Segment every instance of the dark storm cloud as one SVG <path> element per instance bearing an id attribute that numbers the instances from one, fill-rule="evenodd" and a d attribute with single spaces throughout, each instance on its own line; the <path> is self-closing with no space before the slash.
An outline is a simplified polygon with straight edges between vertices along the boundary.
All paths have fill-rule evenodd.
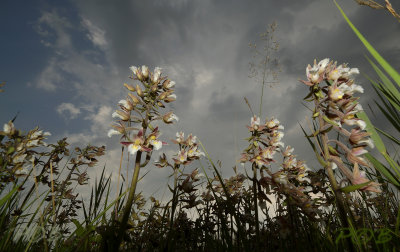
<path id="1" fill-rule="evenodd" d="M 62 20 L 61 24 L 49 21 L 45 26 L 56 35 L 51 42 L 55 45 L 46 47 L 50 52 L 36 76 L 36 82 L 43 80 L 42 84 L 51 88 L 58 84 L 65 88 L 42 95 L 61 97 L 57 105 L 66 104 L 81 111 L 74 121 L 96 122 L 90 129 L 70 132 L 60 119 L 59 128 L 70 134 L 75 141 L 86 139 L 92 143 L 108 142 L 109 151 L 107 158 L 112 169 L 112 162 L 118 163 L 119 148 L 117 139 L 104 139 L 112 117 L 106 114 L 117 108 L 116 103 L 126 95 L 121 83 L 129 81 L 130 65 L 147 65 L 152 69 L 156 66 L 162 67 L 164 73 L 177 83 L 176 87 L 177 101 L 172 104 L 173 109 L 180 119 L 178 124 L 162 129 L 165 140 L 173 138 L 176 131 L 192 132 L 200 138 L 213 158 L 222 160 L 227 170 L 234 164 L 246 143 L 243 139 L 249 134 L 246 127 L 250 122 L 251 113 L 243 100 L 245 95 L 257 114 L 260 98 L 260 84 L 249 78 L 248 62 L 252 60 L 248 42 L 260 43 L 258 36 L 264 29 L 275 20 L 279 26 L 275 34 L 280 46 L 278 55 L 283 71 L 279 77 L 280 83 L 273 88 L 266 88 L 263 101 L 263 118 L 275 116 L 284 124 L 286 134 L 283 140 L 294 147 L 301 158 L 314 159 L 297 123 L 305 123 L 304 117 L 310 113 L 301 104 L 302 99 L 307 93 L 307 87 L 297 81 L 305 78 L 305 68 L 314 58 L 321 59 L 328 57 L 341 63 L 348 62 L 350 67 L 358 67 L 363 72 L 372 72 L 363 56 L 365 50 L 348 26 L 332 1 L 310 0 L 255 1 L 179 0 L 138 1 L 76 0 L 71 2 L 73 15 L 58 10 L 60 6 L 47 4 L 37 22 L 53 14 L 53 20 Z M 378 11 L 359 6 L 353 1 L 338 1 L 352 21 L 384 57 L 395 66 L 400 64 L 399 26 L 395 19 L 383 11 Z M 359 76 L 357 80 L 367 90 L 361 97 L 361 103 L 372 100 L 371 89 L 363 77 Z M 162 174 L 156 172 L 147 179 L 165 175 L 165 170 Z M 68 88 L 68 95 L 61 95 Z M 64 23 L 73 24 L 65 28 Z"/>

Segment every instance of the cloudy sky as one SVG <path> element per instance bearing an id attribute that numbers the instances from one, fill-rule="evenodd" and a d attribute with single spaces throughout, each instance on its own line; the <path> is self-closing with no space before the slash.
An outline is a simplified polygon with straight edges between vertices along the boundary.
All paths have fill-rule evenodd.
<path id="1" fill-rule="evenodd" d="M 49 143 L 68 135 L 71 145 L 106 145 L 108 151 L 100 166 L 89 174 L 99 174 L 105 162 L 109 174 L 118 170 L 120 151 L 118 136 L 110 139 L 105 136 L 112 122 L 111 114 L 117 107 L 117 102 L 127 95 L 122 83 L 129 82 L 130 66 L 148 65 L 152 69 L 156 66 L 162 67 L 163 73 L 176 82 L 177 101 L 171 106 L 180 119 L 178 124 L 161 128 L 164 140 L 169 141 L 177 131 L 192 132 L 202 141 L 213 159 L 222 161 L 222 174 L 229 176 L 246 143 L 243 139 L 249 135 L 245 125 L 250 123 L 251 114 L 242 97 L 247 97 L 254 109 L 258 112 L 261 86 L 249 77 L 249 62 L 253 60 L 248 44 L 253 42 L 262 47 L 259 36 L 272 22 L 277 21 L 275 37 L 279 44 L 279 50 L 276 55 L 280 62 L 282 71 L 279 75 L 279 83 L 272 88 L 265 88 L 262 118 L 276 116 L 285 127 L 284 143 L 294 147 L 300 159 L 306 159 L 311 167 L 318 168 L 310 152 L 310 148 L 302 135 L 298 122 L 305 124 L 308 111 L 301 105 L 302 99 L 307 93 L 307 88 L 297 80 L 305 78 L 305 68 L 314 58 L 321 59 L 328 57 L 341 63 L 346 62 L 352 67 L 358 67 L 362 73 L 373 74 L 364 57 L 365 51 L 331 0 L 249 0 L 191 0 L 108 1 L 104 0 L 66 1 L 34 0 L 30 1 L 14 0 L 3 0 L 0 5 L 0 79 L 7 82 L 0 100 L 0 123 L 5 123 L 19 113 L 16 123 L 17 128 L 28 130 L 36 126 L 52 133 Z M 359 6 L 352 0 L 337 0 L 353 22 L 378 51 L 398 70 L 400 65 L 400 24 L 386 12 Z M 164 190 L 170 171 L 147 167 L 149 173 L 139 187 L 148 193 Z M 366 91 L 360 101 L 365 107 L 373 98 L 369 84 L 361 74 L 356 81 L 365 87 Z M 393 0 L 393 7 L 400 11 L 400 4 Z"/>

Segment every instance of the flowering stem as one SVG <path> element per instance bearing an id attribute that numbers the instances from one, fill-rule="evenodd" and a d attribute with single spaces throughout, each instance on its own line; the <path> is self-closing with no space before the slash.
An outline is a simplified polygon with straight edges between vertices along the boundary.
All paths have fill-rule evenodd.
<path id="1" fill-rule="evenodd" d="M 178 201 L 177 188 L 178 174 L 177 174 L 179 167 L 179 165 L 176 165 L 174 168 L 174 186 L 173 195 L 172 204 L 170 220 L 170 232 L 172 233 L 174 213 L 175 213 L 177 202 Z"/>
<path id="2" fill-rule="evenodd" d="M 139 176 L 140 166 L 141 156 L 142 152 L 138 151 L 136 155 L 135 166 L 134 172 L 131 183 L 129 193 L 128 199 L 125 206 L 119 232 L 116 245 L 118 250 L 120 244 L 122 240 L 123 235 L 125 231 L 130 214 L 135 194 L 136 187 Z"/>
<path id="3" fill-rule="evenodd" d="M 254 200 L 255 216 L 255 220 L 256 238 L 256 251 L 259 251 L 259 230 L 258 213 L 257 194 L 257 172 L 256 163 L 253 163 L 252 167 L 253 169 L 253 188 Z"/>
<path id="4" fill-rule="evenodd" d="M 345 228 L 349 228 L 349 220 L 347 219 L 347 215 L 345 209 L 344 199 L 342 193 L 340 192 L 340 188 L 336 180 L 332 167 L 332 163 L 330 160 L 330 156 L 328 144 L 329 140 L 327 134 L 328 133 L 320 133 L 323 146 L 323 157 L 326 162 L 326 166 L 324 167 L 328 174 L 328 178 L 332 187 L 334 193 L 339 214 L 342 224 Z M 323 119 L 323 114 L 321 110 L 319 101 L 318 97 L 315 97 L 315 105 L 318 110 L 319 114 L 318 116 L 320 129 L 324 128 L 326 123 Z M 350 251 L 354 251 L 353 245 L 351 239 L 347 239 L 348 247 Z"/>

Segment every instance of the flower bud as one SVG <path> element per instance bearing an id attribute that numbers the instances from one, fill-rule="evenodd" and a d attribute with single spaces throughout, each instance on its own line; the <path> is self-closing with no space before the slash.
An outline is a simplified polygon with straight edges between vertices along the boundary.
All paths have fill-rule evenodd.
<path id="1" fill-rule="evenodd" d="M 351 132 L 350 137 L 349 135 L 349 140 L 351 144 L 358 144 L 367 137 L 371 135 L 370 133 L 366 132 L 362 132 L 361 130 L 357 129 L 352 129 Z"/>
<path id="2" fill-rule="evenodd" d="M 134 92 L 135 90 L 136 89 L 132 86 L 126 83 L 123 84 L 129 91 Z"/>
<path id="3" fill-rule="evenodd" d="M 318 73 L 321 74 L 324 72 L 325 72 L 326 69 L 330 61 L 329 58 L 325 58 L 325 59 L 320 61 L 318 64 Z"/>
<path id="4" fill-rule="evenodd" d="M 153 80 L 152 78 L 153 83 L 157 83 L 159 81 L 161 74 L 161 68 L 159 67 L 155 67 L 153 75 Z"/>
<path id="5" fill-rule="evenodd" d="M 166 156 L 164 152 L 159 158 L 159 160 L 155 162 L 155 165 L 160 168 L 164 167 L 168 165 L 167 157 Z"/>
<path id="6" fill-rule="evenodd" d="M 137 103 L 141 103 L 140 102 L 139 98 L 134 95 L 130 93 L 128 94 L 130 98 L 131 98 L 134 105 L 139 104 Z"/>
<path id="7" fill-rule="evenodd" d="M 130 116 L 129 113 L 123 111 L 117 110 L 112 114 L 113 119 L 114 118 L 116 118 L 117 117 L 124 121 L 126 121 L 130 120 Z"/>
<path id="8" fill-rule="evenodd" d="M 138 75 L 136 75 L 138 80 L 143 81 L 144 79 L 143 75 L 142 74 L 140 69 L 138 69 L 137 74 Z"/>
<path id="9" fill-rule="evenodd" d="M 134 106 L 131 101 L 127 98 L 126 100 L 120 100 L 119 103 L 125 110 L 130 111 L 132 110 Z"/>
<path id="10" fill-rule="evenodd" d="M 155 84 L 151 86 L 151 90 L 152 92 L 156 92 L 158 90 L 158 86 L 159 85 Z"/>
<path id="11" fill-rule="evenodd" d="M 136 85 L 136 91 L 139 96 L 142 97 L 144 96 L 144 94 L 142 90 L 139 85 Z"/>
<path id="12" fill-rule="evenodd" d="M 175 82 L 168 79 L 166 79 L 163 83 L 163 85 L 162 83 L 164 89 L 169 89 L 175 86 L 176 83 Z"/>
<path id="13" fill-rule="evenodd" d="M 135 66 L 131 66 L 130 69 L 137 78 L 137 79 L 142 80 L 143 78 L 140 68 L 138 68 Z"/>
<path id="14" fill-rule="evenodd" d="M 180 119 L 174 114 L 172 113 L 174 112 L 169 112 L 163 116 L 163 121 L 168 124 L 171 124 L 173 121 L 174 120 L 178 121 Z"/>
<path id="15" fill-rule="evenodd" d="M 175 94 L 171 94 L 167 96 L 164 100 L 164 102 L 168 103 L 171 102 L 175 101 L 176 99 L 176 95 Z"/>
<path id="16" fill-rule="evenodd" d="M 318 81 L 320 76 L 319 75 L 318 70 L 319 70 L 317 66 L 315 64 L 312 68 L 311 65 L 308 65 L 306 69 L 306 74 L 308 79 L 311 83 L 316 84 Z"/>
<path id="17" fill-rule="evenodd" d="M 158 98 L 159 100 L 163 100 L 171 93 L 168 91 L 161 93 Z"/>
<path id="18" fill-rule="evenodd" d="M 132 71 L 135 76 L 137 76 L 138 70 L 139 69 L 135 66 L 131 66 L 129 69 Z"/>
<path id="19" fill-rule="evenodd" d="M 3 131 L 6 135 L 10 135 L 14 134 L 15 130 L 14 123 L 13 125 L 12 121 L 10 121 L 6 124 L 5 123 L 3 127 Z"/>
<path id="20" fill-rule="evenodd" d="M 147 66 L 143 65 L 141 70 L 142 72 L 143 78 L 146 79 L 148 78 L 149 74 L 149 70 Z"/>
<path id="21" fill-rule="evenodd" d="M 113 137 L 111 136 L 120 134 L 122 133 L 118 130 L 114 129 L 110 129 L 107 134 L 108 137 Z"/>

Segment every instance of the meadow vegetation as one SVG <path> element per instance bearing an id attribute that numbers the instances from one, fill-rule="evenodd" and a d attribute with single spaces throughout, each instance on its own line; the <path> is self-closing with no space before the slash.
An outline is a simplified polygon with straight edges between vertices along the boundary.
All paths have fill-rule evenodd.
<path id="1" fill-rule="evenodd" d="M 171 80 L 157 66 L 152 72 L 147 66 L 131 67 L 131 84 L 124 83 L 127 96 L 118 102 L 118 109 L 111 115 L 116 119 L 107 135 L 120 142 L 122 151 L 119 175 L 124 154 L 131 157 L 132 177 L 117 181 L 117 185 L 111 183 L 111 177 L 106 177 L 104 171 L 93 187 L 88 200 L 82 200 L 78 193 L 87 186 L 88 176 L 87 169 L 98 166 L 98 158 L 106 152 L 104 146 L 88 146 L 70 151 L 66 137 L 53 145 L 45 142 L 50 133 L 36 128 L 24 133 L 14 127 L 15 118 L 4 124 L 0 136 L 0 251 L 291 251 L 395 251 L 400 245 L 400 213 L 399 209 L 400 167 L 394 149 L 388 150 L 380 136 L 397 146 L 400 142 L 397 137 L 375 127 L 366 114 L 357 95 L 362 94 L 365 90 L 353 80 L 360 70 L 324 58 L 306 67 L 305 79 L 298 84 L 304 87 L 304 99 L 310 111 L 309 122 L 302 127 L 306 141 L 320 166 L 309 168 L 293 148 L 284 143 L 284 128 L 277 118 L 262 116 L 261 105 L 258 115 L 254 113 L 247 100 L 251 113 L 247 127 L 248 143 L 237 160 L 251 172 L 234 166 L 234 176 L 227 178 L 221 177 L 221 163 L 215 164 L 198 138 L 191 133 L 179 132 L 169 144 L 175 147 L 175 155 L 169 156 L 162 152 L 165 143 L 161 135 L 163 128 L 178 122 L 178 118 L 169 107 L 177 98 L 174 92 L 175 82 Z M 375 104 L 396 132 L 400 131 L 400 75 L 378 53 L 357 30 L 338 6 L 350 26 L 370 53 L 370 62 L 379 79 L 369 78 L 381 102 Z M 153 164 L 160 169 L 170 169 L 173 182 L 167 187 L 172 198 L 162 201 L 153 197 L 146 198 L 135 190 L 140 183 L 141 169 Z M 264 89 L 266 64 L 263 64 L 264 76 L 262 84 Z M 160 157 L 154 158 L 153 151 L 161 152 Z M 117 195 L 111 195 L 111 189 L 116 186 Z"/>

